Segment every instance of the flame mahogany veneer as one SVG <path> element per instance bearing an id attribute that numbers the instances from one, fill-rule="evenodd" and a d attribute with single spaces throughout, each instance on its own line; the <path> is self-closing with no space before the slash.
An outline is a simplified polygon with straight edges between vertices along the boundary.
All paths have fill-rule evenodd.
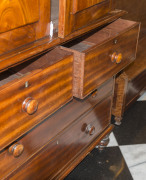
<path id="1" fill-rule="evenodd" d="M 111 77 L 115 75 L 133 61 L 135 60 L 136 56 L 137 47 L 140 24 L 136 22 L 120 19 L 103 28 L 99 31 L 90 36 L 82 41 L 71 46 L 69 44 L 69 48 L 61 48 L 63 49 L 74 53 L 74 67 L 73 90 L 73 96 L 83 99 L 89 94 L 98 86 L 99 86 Z M 117 56 L 117 59 L 112 58 L 112 56 Z"/>
<path id="2" fill-rule="evenodd" d="M 14 178 L 17 174 L 15 170 L 20 166 L 19 173 L 21 173 L 21 169 L 23 169 L 23 165 L 24 161 L 27 164 L 26 169 L 27 173 L 23 173 L 22 179 L 34 179 L 42 177 L 52 177 L 60 174 L 62 168 L 65 174 L 67 169 L 72 167 L 67 167 L 71 162 L 74 167 L 74 161 L 79 154 L 82 156 L 77 158 L 81 159 L 81 157 L 86 155 L 86 151 L 89 151 L 93 141 L 97 145 L 100 139 L 98 137 L 100 134 L 102 138 L 101 132 L 106 129 L 104 136 L 105 135 L 110 132 L 111 128 L 110 124 L 111 112 L 111 107 L 114 84 L 114 79 L 112 78 L 105 83 L 97 89 L 97 94 L 93 93 L 83 100 L 75 99 L 70 102 L 62 108 L 48 118 L 39 125 L 34 128 L 19 139 L 13 144 L 4 149 L 0 154 L 0 178 L 6 178 L 13 170 Z M 10 148 L 18 144 L 23 145 L 24 149 L 22 154 L 18 158 L 14 157 L 13 153 L 8 152 L 12 150 Z M 93 135 L 91 135 L 86 131 L 87 125 L 92 125 L 90 126 L 95 127 L 95 131 Z M 29 166 L 29 162 L 30 164 L 33 158 L 34 159 L 32 163 L 33 167 Z M 46 154 L 41 151 L 46 151 L 49 155 L 43 156 Z M 38 156 L 38 164 L 35 160 Z M 30 171 L 27 170 L 27 167 L 30 167 Z M 37 155 L 40 154 L 40 157 Z M 40 162 L 43 161 L 44 163 Z M 94 148 L 94 146 L 91 147 Z"/>
<path id="3" fill-rule="evenodd" d="M 116 77 L 115 89 L 114 98 L 113 104 L 112 113 L 115 117 L 116 122 L 119 123 L 121 122 L 122 118 L 123 115 L 126 109 L 142 95 L 146 90 L 146 53 L 145 49 L 146 45 L 146 37 L 143 37 L 139 42 L 137 55 L 136 60 L 120 74 Z"/>
<path id="4" fill-rule="evenodd" d="M 112 6 L 112 0 L 59 0 L 59 13 L 58 32 L 50 36 L 51 7 L 50 0 L 16 0 L 10 1 L 2 0 L 0 7 L 0 46 L 0 120 L 0 179 L 19 179 L 23 180 L 58 179 L 63 179 L 98 143 L 101 150 L 104 143 L 106 146 L 108 137 L 114 126 L 111 123 L 111 111 L 114 89 L 115 75 L 129 64 L 135 59 L 136 50 L 139 31 L 139 23 L 120 19 L 116 20 L 127 12 L 120 10 L 115 10 Z M 69 41 L 70 47 L 66 47 L 57 46 L 67 43 Z M 76 43 L 71 47 L 72 44 L 71 39 L 75 39 Z M 78 43 L 81 37 L 82 41 Z"/>

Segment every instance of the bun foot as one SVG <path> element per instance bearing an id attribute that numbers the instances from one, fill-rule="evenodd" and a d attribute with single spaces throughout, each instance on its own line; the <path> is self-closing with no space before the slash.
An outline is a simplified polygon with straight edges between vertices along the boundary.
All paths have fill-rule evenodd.
<path id="1" fill-rule="evenodd" d="M 121 125 L 122 117 L 115 117 L 115 125 L 119 125 L 117 126 Z"/>

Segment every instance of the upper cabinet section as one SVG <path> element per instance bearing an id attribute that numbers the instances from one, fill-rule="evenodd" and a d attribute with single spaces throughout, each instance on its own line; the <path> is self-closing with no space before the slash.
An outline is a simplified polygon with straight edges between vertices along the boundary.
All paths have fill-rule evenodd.
<path id="1" fill-rule="evenodd" d="M 105 0 L 85 0 L 87 1 L 83 0 L 73 0 L 73 12 L 74 14 L 80 11 L 90 7 L 104 1 Z"/>
<path id="2" fill-rule="evenodd" d="M 58 33 L 59 37 L 63 38 L 69 34 L 79 29 L 89 25 L 95 21 L 103 17 L 111 11 L 111 0 L 60 0 L 59 9 L 59 31 Z"/>
<path id="3" fill-rule="evenodd" d="M 0 9 L 0 33 L 8 31 L 25 25 L 33 23 L 39 21 L 39 0 L 1 0 Z"/>
<path id="4" fill-rule="evenodd" d="M 15 64 L 28 59 L 37 54 L 41 54 L 42 52 L 72 39 L 80 36 L 90 31 L 91 30 L 114 21 L 126 13 L 125 11 L 117 10 L 112 9 L 112 0 L 0 0 L 0 71 L 3 71 L 9 67 Z"/>
<path id="5" fill-rule="evenodd" d="M 50 31 L 50 0 L 0 0 L 0 55 L 8 52 L 13 51 L 12 50 L 30 43 L 42 38 L 45 36 L 49 35 Z"/>

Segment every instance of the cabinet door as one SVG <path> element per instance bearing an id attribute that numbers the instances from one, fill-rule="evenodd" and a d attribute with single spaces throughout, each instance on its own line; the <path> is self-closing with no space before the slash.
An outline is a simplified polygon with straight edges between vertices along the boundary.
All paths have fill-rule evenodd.
<path id="1" fill-rule="evenodd" d="M 73 13 L 76 13 L 80 11 L 90 7 L 104 1 L 105 0 L 73 0 Z"/>
<path id="2" fill-rule="evenodd" d="M 92 23 L 96 20 L 99 19 L 108 13 L 111 9 L 111 1 L 113 0 L 68 0 L 60 0 L 59 25 L 59 37 L 63 37 L 62 38 L 66 36 L 72 32 L 83 27 L 88 25 Z"/>
<path id="3" fill-rule="evenodd" d="M 46 24 L 46 20 L 47 18 L 47 22 L 51 22 L 49 16 L 51 15 L 47 13 L 44 15 L 46 8 L 48 12 L 49 11 L 50 5 L 50 1 L 46 0 L 0 0 L 0 43 L 1 47 L 0 50 L 0 54 L 2 54 L 18 47 L 26 44 L 36 40 L 44 36 L 47 31 L 46 30 L 47 25 Z"/>
<path id="4" fill-rule="evenodd" d="M 5 0 L 1 0 L 0 13 L 0 33 L 4 32 L 29 24 L 36 22 L 39 20 L 39 7 L 38 0 L 11 0 L 13 1 Z"/>

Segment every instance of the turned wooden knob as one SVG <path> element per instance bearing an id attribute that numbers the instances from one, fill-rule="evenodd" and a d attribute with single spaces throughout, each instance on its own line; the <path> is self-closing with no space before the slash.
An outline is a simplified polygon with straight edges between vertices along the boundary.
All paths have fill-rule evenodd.
<path id="1" fill-rule="evenodd" d="M 95 133 L 95 127 L 89 124 L 90 125 L 87 125 L 85 132 L 91 136 L 92 135 Z"/>
<path id="2" fill-rule="evenodd" d="M 30 97 L 29 97 L 25 99 L 22 105 L 22 107 L 23 111 L 24 111 L 31 115 L 32 114 L 33 114 L 37 111 L 38 107 L 38 103 L 37 100 L 35 100 Z"/>
<path id="3" fill-rule="evenodd" d="M 14 157 L 18 157 L 23 153 L 24 147 L 22 144 L 16 144 L 12 145 L 9 149 L 9 153 L 13 155 Z"/>
<path id="4" fill-rule="evenodd" d="M 112 62 L 116 62 L 118 65 L 122 60 L 122 54 L 121 53 L 117 54 L 115 51 L 111 56 L 111 60 Z"/>

